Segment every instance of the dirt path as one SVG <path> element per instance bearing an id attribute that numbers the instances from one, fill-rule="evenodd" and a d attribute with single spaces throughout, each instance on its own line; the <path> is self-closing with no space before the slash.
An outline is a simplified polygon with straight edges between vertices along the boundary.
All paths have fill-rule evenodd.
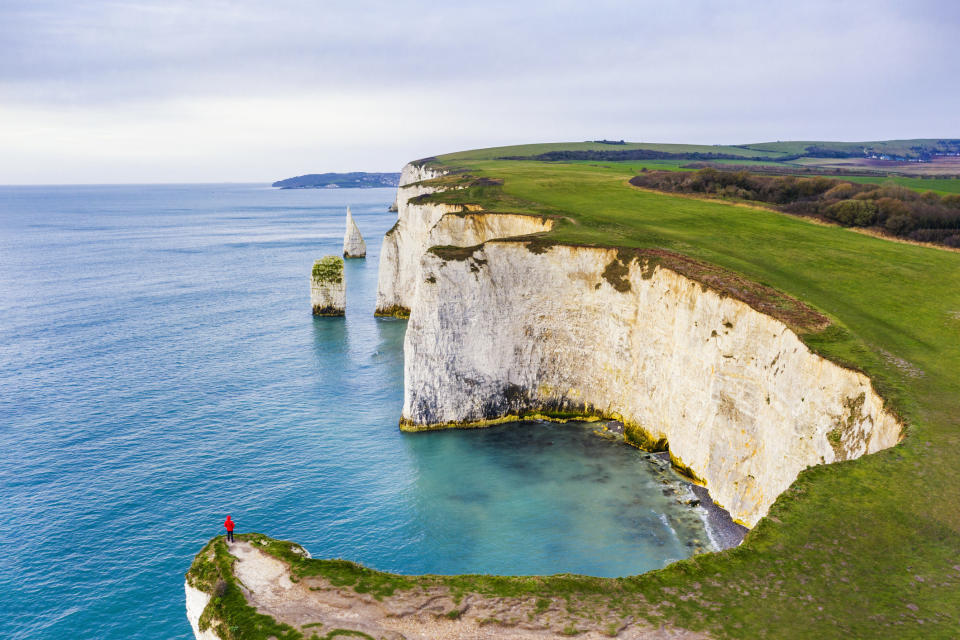
<path id="1" fill-rule="evenodd" d="M 377 640 L 544 640 L 570 637 L 577 628 L 571 625 L 563 600 L 551 601 L 550 606 L 536 608 L 533 598 L 511 599 L 466 595 L 458 603 L 442 588 L 401 592 L 380 601 L 347 588 L 334 587 L 324 579 L 313 577 L 292 583 L 287 565 L 244 540 L 230 545 L 230 551 L 237 559 L 233 572 L 243 586 L 247 601 L 261 612 L 301 630 L 308 639 L 314 633 L 321 638 L 337 629 L 360 631 Z M 624 620 L 605 627 L 603 631 L 581 631 L 575 637 L 587 640 L 615 637 L 624 640 L 703 640 L 709 636 L 676 629 L 654 628 L 629 620 Z"/>

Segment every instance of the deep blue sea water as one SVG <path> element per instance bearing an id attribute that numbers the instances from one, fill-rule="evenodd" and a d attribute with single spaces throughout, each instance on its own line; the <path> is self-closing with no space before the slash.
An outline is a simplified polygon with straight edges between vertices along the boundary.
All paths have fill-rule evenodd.
<path id="1" fill-rule="evenodd" d="M 261 185 L 0 187 L 0 638 L 191 638 L 183 603 L 183 576 L 194 555 L 230 513 L 241 530 L 300 541 L 316 557 L 345 557 L 385 570 L 408 573 L 581 573 L 609 576 L 639 573 L 689 555 L 689 539 L 705 536 L 697 515 L 663 492 L 667 479 L 635 450 L 596 437 L 586 425 L 507 425 L 490 429 L 403 435 L 396 428 L 402 403 L 403 321 L 373 318 L 379 245 L 396 216 L 386 211 L 394 190 L 274 190 Z M 314 319 L 310 313 L 308 276 L 313 259 L 341 251 L 345 205 L 350 204 L 368 243 L 368 259 L 347 262 L 348 308 L 346 319 Z"/>

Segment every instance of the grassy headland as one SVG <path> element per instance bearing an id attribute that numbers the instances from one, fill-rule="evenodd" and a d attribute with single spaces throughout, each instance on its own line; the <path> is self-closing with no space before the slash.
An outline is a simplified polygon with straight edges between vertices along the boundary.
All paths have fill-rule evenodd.
<path id="1" fill-rule="evenodd" d="M 641 190 L 628 185 L 640 162 L 550 162 L 497 159 L 566 149 L 623 148 L 598 142 L 572 145 L 533 145 L 450 154 L 430 161 L 458 171 L 439 180 L 467 187 L 427 196 L 440 201 L 478 204 L 489 211 L 549 216 L 556 220 L 552 231 L 533 237 L 531 251 L 548 244 L 573 244 L 668 252 L 720 267 L 726 272 L 801 301 L 830 320 L 830 326 L 801 331 L 801 338 L 817 353 L 868 373 L 880 393 L 908 424 L 907 436 L 899 446 L 853 461 L 804 470 L 738 548 L 694 556 L 647 574 L 614 580 L 576 576 L 526 577 L 455 576 L 442 579 L 460 590 L 510 597 L 565 597 L 573 606 L 604 611 L 595 628 L 603 629 L 610 615 L 631 615 L 729 638 L 953 638 L 960 635 L 960 253 L 890 241 L 764 209 Z M 315 563 L 302 570 L 328 572 L 355 589 L 386 590 L 436 578 L 393 577 L 350 564 Z M 741 149 L 743 156 L 796 151 L 770 145 L 751 145 Z"/>

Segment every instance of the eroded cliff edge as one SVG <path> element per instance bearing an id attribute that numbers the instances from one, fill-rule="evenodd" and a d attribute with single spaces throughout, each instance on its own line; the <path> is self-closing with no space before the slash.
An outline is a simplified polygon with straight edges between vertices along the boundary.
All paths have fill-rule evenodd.
<path id="1" fill-rule="evenodd" d="M 550 219 L 482 211 L 426 201 L 420 196 L 437 190 L 429 181 L 443 174 L 425 165 L 407 165 L 398 192 L 398 223 L 385 237 L 379 273 L 378 313 L 410 313 L 405 345 L 405 398 L 401 424 L 407 430 L 483 425 L 531 414 L 602 416 L 624 421 L 636 444 L 658 449 L 667 446 L 676 465 L 709 487 L 712 497 L 739 521 L 752 527 L 805 467 L 858 457 L 896 444 L 903 429 L 864 375 L 840 366 L 810 351 L 788 324 L 641 253 L 629 257 L 614 249 L 531 243 L 517 237 L 550 230 Z"/>
<path id="2" fill-rule="evenodd" d="M 422 163 L 410 163 L 403 168 L 397 195 L 398 221 L 386 234 L 381 247 L 376 308 L 376 315 L 408 317 L 420 267 L 420 260 L 428 248 L 436 246 L 454 246 L 463 247 L 477 245 L 490 239 L 536 233 L 549 230 L 553 223 L 547 218 L 514 214 L 490 214 L 479 212 L 474 207 L 439 203 L 421 202 L 422 197 L 442 189 L 429 181 L 446 175 L 444 171 Z"/>

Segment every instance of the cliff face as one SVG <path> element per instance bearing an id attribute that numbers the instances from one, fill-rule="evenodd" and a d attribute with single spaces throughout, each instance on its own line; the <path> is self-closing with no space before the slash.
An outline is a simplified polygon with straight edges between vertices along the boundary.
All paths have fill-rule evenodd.
<path id="1" fill-rule="evenodd" d="M 673 458 L 706 483 L 713 497 L 737 519 L 751 527 L 806 466 L 854 458 L 896 444 L 901 428 L 865 377 L 813 354 L 785 324 L 669 270 L 632 262 L 616 289 L 603 272 L 618 257 L 613 250 L 559 246 L 534 254 L 521 242 L 488 242 L 468 259 L 446 260 L 429 252 L 424 255 L 406 340 L 404 426 L 413 430 L 439 425 L 470 425 L 539 410 L 588 413 L 617 418 L 644 431 L 650 442 L 666 438 Z"/>
<path id="2" fill-rule="evenodd" d="M 865 375 L 841 367 L 811 352 L 784 323 L 673 271 L 634 260 L 612 278 L 607 268 L 617 260 L 616 250 L 562 246 L 531 251 L 524 242 L 489 240 L 531 233 L 535 223 L 549 229 L 549 220 L 492 214 L 450 215 L 431 205 L 409 204 L 401 198 L 401 221 L 393 233 L 394 251 L 381 257 L 381 295 L 411 309 L 405 344 L 405 397 L 401 425 L 408 430 L 454 426 L 477 426 L 537 411 L 592 414 L 621 419 L 647 443 L 667 440 L 673 460 L 707 485 L 713 497 L 739 521 L 752 527 L 806 466 L 855 458 L 896 444 L 902 425 L 887 411 Z M 474 247 L 472 251 L 427 253 L 427 247 L 442 245 Z"/>
<path id="3" fill-rule="evenodd" d="M 418 268 L 419 258 L 427 248 L 426 237 L 430 230 L 444 213 L 459 209 L 443 205 L 429 205 L 415 206 L 408 203 L 411 198 L 433 192 L 437 189 L 418 184 L 422 181 L 440 177 L 444 173 L 410 163 L 406 165 L 401 173 L 396 202 L 398 217 L 396 225 L 385 234 L 381 249 L 381 256 L 379 266 L 376 311 L 377 315 L 408 315 L 410 302 L 409 292 L 413 291 L 413 275 Z"/>
<path id="4" fill-rule="evenodd" d="M 466 211 L 462 206 L 432 203 L 416 204 L 409 201 L 418 196 L 436 192 L 437 188 L 420 183 L 441 176 L 443 172 L 408 163 L 402 171 L 397 197 L 398 222 L 384 237 L 379 268 L 376 314 L 408 316 L 420 267 L 420 258 L 428 248 L 435 246 L 469 247 L 492 239 L 548 231 L 553 223 L 546 218 L 506 214 L 488 214 Z"/>
<path id="5" fill-rule="evenodd" d="M 211 629 L 200 630 L 199 625 L 200 618 L 204 610 L 211 599 L 211 595 L 201 590 L 194 587 L 187 580 L 184 585 L 186 598 L 186 609 L 187 617 L 193 632 L 196 640 L 220 640 L 219 636 Z"/>

